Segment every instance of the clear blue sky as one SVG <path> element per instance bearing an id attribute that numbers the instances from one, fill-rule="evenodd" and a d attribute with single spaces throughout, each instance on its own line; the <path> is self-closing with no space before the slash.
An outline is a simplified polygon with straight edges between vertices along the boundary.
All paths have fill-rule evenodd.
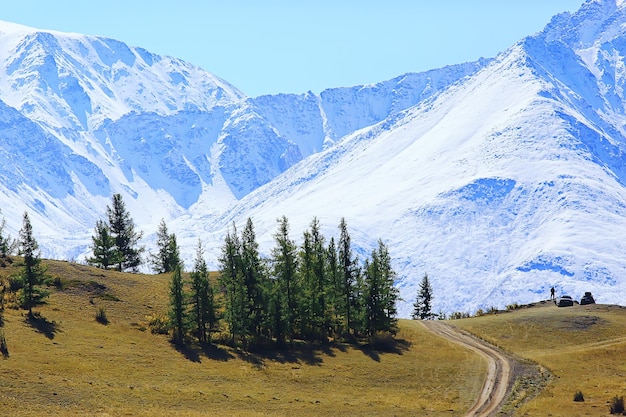
<path id="1" fill-rule="evenodd" d="M 389 79 L 407 72 L 417 72 L 495 55 L 525 36 L 541 30 L 555 13 L 578 10 L 583 0 L 276 0 L 109 0 L 105 2 L 86 0 L 22 0 L 1 2 L 0 19 L 42 29 L 49 29 L 110 37 L 155 53 L 180 58 L 199 66 L 226 80 L 250 96 L 279 93 L 321 92 L 325 88 L 373 83 Z"/>

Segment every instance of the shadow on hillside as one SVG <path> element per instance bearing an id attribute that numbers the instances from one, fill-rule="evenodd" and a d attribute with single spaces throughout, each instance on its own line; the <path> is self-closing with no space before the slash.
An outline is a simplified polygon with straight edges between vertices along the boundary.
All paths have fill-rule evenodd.
<path id="1" fill-rule="evenodd" d="M 193 362 L 200 363 L 201 361 L 199 351 L 192 346 L 190 346 L 183 344 L 176 343 L 171 340 L 171 345 L 188 360 Z"/>
<path id="2" fill-rule="evenodd" d="M 321 343 L 296 343 L 292 345 L 285 345 L 278 347 L 263 346 L 247 350 L 238 348 L 224 347 L 215 344 L 203 345 L 196 343 L 181 345 L 171 342 L 172 346 L 189 361 L 200 363 L 203 356 L 210 360 L 227 361 L 237 358 L 255 366 L 262 366 L 267 362 L 298 364 L 317 366 L 323 364 L 323 357 L 335 357 L 337 352 L 345 353 L 350 349 L 360 350 L 373 360 L 379 362 L 381 355 L 388 354 L 401 355 L 410 348 L 410 342 L 402 339 L 393 339 L 391 343 L 387 340 L 381 342 L 362 344 L 358 342 L 348 343 L 333 342 L 325 344 Z"/>
<path id="3" fill-rule="evenodd" d="M 275 362 L 284 364 L 285 363 L 313 365 L 321 365 L 323 360 L 321 355 L 334 356 L 330 345 L 303 345 L 289 348 L 265 348 L 261 350 L 249 351 L 236 350 L 238 358 L 247 362 L 258 366 L 262 365 L 267 361 Z"/>
<path id="4" fill-rule="evenodd" d="M 171 341 L 171 345 L 188 360 L 193 362 L 200 363 L 203 355 L 209 360 L 226 361 L 236 358 L 227 350 L 214 344 L 200 345 L 197 343 L 190 343 L 182 345 Z"/>
<path id="5" fill-rule="evenodd" d="M 26 322 L 38 332 L 43 334 L 50 340 L 54 339 L 56 333 L 59 331 L 58 326 L 55 321 L 49 321 L 44 317 L 36 314 L 32 316 L 27 316 Z"/>
<path id="6" fill-rule="evenodd" d="M 385 339 L 360 345 L 357 346 L 363 353 L 374 361 L 379 362 L 381 354 L 393 354 L 400 355 L 409 350 L 411 343 L 403 339 Z"/>
<path id="7" fill-rule="evenodd" d="M 202 352 L 208 359 L 222 361 L 227 361 L 234 358 L 232 354 L 225 349 L 212 344 L 202 346 Z"/>

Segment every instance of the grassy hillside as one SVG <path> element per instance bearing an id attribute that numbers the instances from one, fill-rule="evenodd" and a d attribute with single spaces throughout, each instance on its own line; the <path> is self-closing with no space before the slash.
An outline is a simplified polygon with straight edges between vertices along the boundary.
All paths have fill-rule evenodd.
<path id="1" fill-rule="evenodd" d="M 34 309 L 41 314 L 37 320 L 28 320 L 23 310 L 5 309 L 3 330 L 6 336 L 10 357 L 0 361 L 0 410 L 11 416 L 56 415 L 89 415 L 190 416 L 213 415 L 256 416 L 392 415 L 457 416 L 470 407 L 481 385 L 486 364 L 475 355 L 432 335 L 416 322 L 402 322 L 398 343 L 391 352 L 379 352 L 366 347 L 340 344 L 312 347 L 301 347 L 294 350 L 251 354 L 223 346 L 178 350 L 170 344 L 168 336 L 152 334 L 146 327 L 146 315 L 166 314 L 169 276 L 118 273 L 65 262 L 44 261 L 49 274 L 62 284 L 60 288 L 52 288 L 46 304 Z M 110 323 L 104 326 L 94 319 L 99 307 L 104 307 Z M 14 264 L 0 268 L 0 279 L 16 272 Z"/>
<path id="2" fill-rule="evenodd" d="M 609 415 L 609 403 L 615 396 L 626 397 L 626 308 L 617 306 L 593 305 L 558 308 L 552 302 L 540 302 L 530 308 L 525 308 L 510 312 L 450 322 L 510 352 L 533 361 L 548 369 L 553 376 L 546 388 L 533 400 L 521 406 L 515 415 L 526 416 L 590 416 Z M 573 402 L 576 391 L 582 391 L 585 402 Z"/>

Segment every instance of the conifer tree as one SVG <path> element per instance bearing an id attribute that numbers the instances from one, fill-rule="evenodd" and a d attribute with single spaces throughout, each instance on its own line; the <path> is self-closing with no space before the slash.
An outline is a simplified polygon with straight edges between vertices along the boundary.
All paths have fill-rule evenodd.
<path id="1" fill-rule="evenodd" d="M 326 265 L 328 278 L 326 284 L 327 310 L 326 315 L 329 321 L 329 327 L 335 335 L 338 335 L 343 327 L 339 317 L 342 311 L 344 297 L 342 296 L 343 292 L 343 285 L 340 278 L 339 264 L 337 250 L 335 243 L 334 237 L 331 237 L 329 244 L 326 250 Z"/>
<path id="2" fill-rule="evenodd" d="M 23 216 L 23 226 L 19 234 L 20 253 L 24 258 L 24 263 L 20 275 L 23 285 L 22 307 L 29 310 L 29 317 L 33 317 L 32 308 L 48 296 L 48 292 L 42 289 L 41 285 L 45 284 L 46 279 L 45 270 L 42 266 L 40 257 L 38 244 L 33 235 L 32 227 L 27 211 Z"/>
<path id="3" fill-rule="evenodd" d="M 338 255 L 340 273 L 342 289 L 341 290 L 342 299 L 341 314 L 343 314 L 345 321 L 344 331 L 347 333 L 353 328 L 353 308 L 355 299 L 354 295 L 358 269 L 357 268 L 357 261 L 352 252 L 351 239 L 347 228 L 347 224 L 344 217 L 342 217 L 339 225 L 340 233 L 338 248 L 339 257 Z"/>
<path id="4" fill-rule="evenodd" d="M 173 333 L 173 341 L 177 344 L 183 344 L 186 328 L 187 318 L 184 285 L 182 277 L 181 268 L 177 267 L 173 272 L 170 287 L 170 306 L 169 315 Z"/>
<path id="5" fill-rule="evenodd" d="M 119 271 L 129 270 L 136 271 L 142 261 L 140 256 L 144 249 L 138 245 L 138 241 L 142 238 L 142 233 L 135 231 L 135 224 L 127 210 L 121 194 L 114 194 L 112 198 L 112 207 L 107 206 L 107 212 L 108 224 L 111 235 L 114 237 L 117 250 L 121 253 L 121 260 L 116 264 Z"/>
<path id="6" fill-rule="evenodd" d="M 170 234 L 164 219 L 161 219 L 157 233 L 157 254 L 150 254 L 150 262 L 156 274 L 172 272 L 180 263 L 180 256 L 175 234 Z"/>
<path id="7" fill-rule="evenodd" d="M 417 294 L 415 303 L 413 304 L 414 308 L 412 315 L 412 319 L 428 320 L 433 318 L 432 308 L 432 304 L 433 292 L 431 284 L 427 274 L 425 274 L 419 286 Z"/>
<path id="8" fill-rule="evenodd" d="M 224 312 L 231 336 L 231 342 L 234 343 L 238 340 L 242 342 L 245 346 L 248 338 L 249 320 L 248 297 L 244 274 L 242 266 L 241 251 L 241 243 L 237 234 L 235 225 L 233 225 L 233 231 L 228 230 L 225 239 L 222 249 L 222 253 L 219 259 L 220 267 L 220 275 L 219 282 L 225 293 L 226 308 Z"/>
<path id="9" fill-rule="evenodd" d="M 266 321 L 267 307 L 266 293 L 267 281 L 262 261 L 260 256 L 252 219 L 248 217 L 241 239 L 241 254 L 242 270 L 244 277 L 245 292 L 248 297 L 246 305 L 248 318 L 248 333 L 257 337 L 261 336 L 263 325 Z"/>
<path id="10" fill-rule="evenodd" d="M 88 264 L 107 270 L 111 266 L 117 265 L 121 260 L 121 255 L 115 244 L 115 240 L 111 234 L 108 225 L 103 220 L 97 220 L 94 233 L 92 237 L 92 249 L 93 257 L 87 259 Z"/>
<path id="11" fill-rule="evenodd" d="M 380 331 L 395 332 L 397 310 L 395 305 L 399 297 L 399 291 L 394 287 L 394 282 L 396 275 L 391 266 L 391 260 L 389 256 L 388 249 L 382 240 L 378 240 L 378 246 L 372 253 L 371 260 L 366 260 L 365 269 L 365 286 L 366 326 L 367 334 L 371 336 Z"/>
<path id="12" fill-rule="evenodd" d="M 207 265 L 204 259 L 202 246 L 200 241 L 198 241 L 193 271 L 190 273 L 191 283 L 191 293 L 190 297 L 191 303 L 191 317 L 195 326 L 195 330 L 199 343 L 210 343 L 210 332 L 214 329 L 217 319 L 213 289 L 210 283 Z"/>
<path id="13" fill-rule="evenodd" d="M 289 237 L 289 225 L 288 220 L 284 215 L 278 220 L 279 226 L 279 230 L 274 235 L 277 246 L 272 249 L 272 255 L 273 275 L 277 285 L 275 294 L 280 294 L 280 305 L 276 306 L 275 314 L 284 320 L 284 325 L 285 334 L 292 342 L 296 327 L 297 289 L 296 282 L 297 260 L 297 248 L 295 244 Z"/>

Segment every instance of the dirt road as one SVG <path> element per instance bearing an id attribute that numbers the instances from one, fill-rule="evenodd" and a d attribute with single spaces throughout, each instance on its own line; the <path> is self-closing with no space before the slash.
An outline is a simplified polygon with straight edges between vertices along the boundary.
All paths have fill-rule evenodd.
<path id="1" fill-rule="evenodd" d="M 448 325 L 440 321 L 423 321 L 422 324 L 434 333 L 466 347 L 472 350 L 486 358 L 488 362 L 488 368 L 487 375 L 479 396 L 474 405 L 469 409 L 465 415 L 467 417 L 488 417 L 495 416 L 506 400 L 507 392 L 513 378 L 512 365 L 509 359 L 492 346 L 480 340 L 457 328 Z"/>

